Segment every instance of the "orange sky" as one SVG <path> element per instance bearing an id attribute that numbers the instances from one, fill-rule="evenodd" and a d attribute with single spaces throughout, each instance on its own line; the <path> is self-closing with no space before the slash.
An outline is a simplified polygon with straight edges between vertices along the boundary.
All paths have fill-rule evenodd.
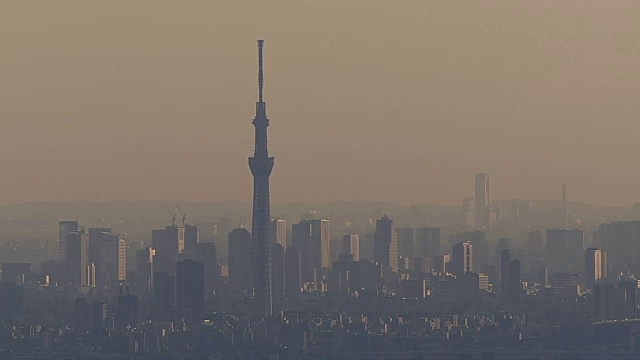
<path id="1" fill-rule="evenodd" d="M 490 171 L 494 199 L 515 198 L 547 199 L 560 197 L 562 180 L 567 180 L 571 200 L 626 207 L 640 200 L 640 169 L 637 165 L 640 133 L 640 1 L 509 1 L 335 0 L 235 1 L 22 1 L 4 2 L 0 18 L 0 165 L 0 203 L 52 200 L 135 200 L 160 199 L 251 201 L 251 176 L 246 162 L 253 149 L 252 120 L 256 98 L 256 39 L 265 37 L 266 99 L 270 120 L 270 152 L 277 158 L 272 178 L 272 202 L 325 202 L 337 200 L 382 200 L 404 203 L 456 204 L 473 193 L 473 172 Z"/>

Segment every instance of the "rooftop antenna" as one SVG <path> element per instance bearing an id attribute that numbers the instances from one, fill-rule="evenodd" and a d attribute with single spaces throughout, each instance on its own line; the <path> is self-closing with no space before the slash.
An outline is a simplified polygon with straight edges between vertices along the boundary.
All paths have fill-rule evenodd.
<path id="1" fill-rule="evenodd" d="M 169 213 L 172 219 L 172 226 L 174 226 L 176 221 L 176 215 L 170 211 L 168 207 L 165 204 L 164 206 L 165 210 Z"/>
<path id="2" fill-rule="evenodd" d="M 181 209 L 179 205 L 176 205 L 182 217 L 182 225 L 184 226 L 186 222 L 186 215 Z"/>

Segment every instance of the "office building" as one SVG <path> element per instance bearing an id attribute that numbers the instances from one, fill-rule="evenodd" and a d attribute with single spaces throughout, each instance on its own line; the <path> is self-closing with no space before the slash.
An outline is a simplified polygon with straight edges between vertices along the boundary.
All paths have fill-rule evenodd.
<path id="1" fill-rule="evenodd" d="M 435 256 L 440 254 L 440 228 L 428 227 L 430 228 L 418 228 L 416 231 L 415 246 L 415 250 L 414 257 L 423 257 L 432 258 Z"/>
<path id="2" fill-rule="evenodd" d="M 112 229 L 104 227 L 105 228 L 89 228 L 88 233 L 88 258 L 87 265 L 95 268 L 96 280 L 101 281 L 99 278 L 102 271 L 100 260 L 101 256 L 101 244 L 103 236 L 111 235 Z"/>
<path id="3" fill-rule="evenodd" d="M 374 261 L 380 265 L 384 271 L 389 270 L 397 272 L 398 268 L 397 238 L 393 221 L 386 214 L 380 219 L 376 220 L 376 230 L 374 234 Z"/>
<path id="4" fill-rule="evenodd" d="M 172 275 L 175 275 L 176 267 L 176 263 L 178 259 L 178 255 L 183 253 L 184 249 L 185 227 L 181 225 L 171 225 L 159 230 L 152 230 L 152 245 L 156 251 L 156 259 L 155 263 L 157 272 L 167 272 Z"/>
<path id="5" fill-rule="evenodd" d="M 271 244 L 271 271 L 272 277 L 271 281 L 272 285 L 272 293 L 274 301 L 280 298 L 284 295 L 285 287 L 285 251 L 281 244 L 275 242 Z"/>
<path id="6" fill-rule="evenodd" d="M 414 228 L 396 228 L 396 234 L 398 246 L 398 257 L 406 258 L 413 257 L 414 253 Z"/>
<path id="7" fill-rule="evenodd" d="M 127 250 L 125 240 L 120 238 L 119 235 L 106 235 L 102 237 L 100 260 L 102 271 L 99 275 L 99 284 L 111 284 L 124 282 L 126 279 L 127 267 L 126 256 Z"/>
<path id="8" fill-rule="evenodd" d="M 322 274 L 322 269 L 331 267 L 330 234 L 329 220 L 325 219 L 315 219 L 311 220 L 304 220 L 292 226 L 292 242 L 295 247 L 300 250 L 302 269 L 302 282 L 311 282 L 315 280 L 317 274 Z"/>
<path id="9" fill-rule="evenodd" d="M 551 270 L 555 272 L 564 272 L 579 273 L 584 270 L 583 260 L 584 258 L 584 235 L 583 230 L 575 229 L 549 229 L 547 232 L 547 244 L 548 264 Z"/>
<path id="10" fill-rule="evenodd" d="M 177 262 L 176 277 L 176 307 L 181 310 L 189 310 L 193 312 L 199 312 L 203 310 L 205 293 L 204 288 L 204 263 L 190 259 L 186 259 Z"/>
<path id="11" fill-rule="evenodd" d="M 229 281 L 232 291 L 239 293 L 248 292 L 250 284 L 251 240 L 251 234 L 245 229 L 241 228 L 237 228 L 228 233 L 228 263 Z"/>
<path id="12" fill-rule="evenodd" d="M 270 224 L 271 228 L 270 229 L 270 233 L 271 243 L 277 243 L 281 245 L 283 249 L 288 246 L 287 241 L 287 225 L 285 219 L 272 219 Z"/>
<path id="13" fill-rule="evenodd" d="M 89 279 L 90 272 L 87 268 L 88 260 L 88 236 L 78 232 L 74 232 L 67 234 L 66 245 L 66 280 L 70 283 L 83 286 L 90 286 L 91 282 Z"/>
<path id="14" fill-rule="evenodd" d="M 197 252 L 198 246 L 200 242 L 200 235 L 198 226 L 186 224 L 184 224 L 184 251 L 188 253 L 189 255 L 193 255 Z"/>
<path id="15" fill-rule="evenodd" d="M 606 277 L 606 253 L 598 248 L 588 248 L 585 252 L 585 265 L 584 278 L 586 287 L 591 289 L 598 283 L 602 282 Z"/>
<path id="16" fill-rule="evenodd" d="M 360 261 L 360 239 L 358 234 L 352 234 L 350 235 L 344 235 L 343 240 L 343 248 L 342 255 L 350 255 L 350 259 L 353 261 Z"/>
<path id="17" fill-rule="evenodd" d="M 288 246 L 285 252 L 285 293 L 288 298 L 294 298 L 300 295 L 302 285 L 302 273 L 301 252 L 296 246 Z"/>
<path id="18" fill-rule="evenodd" d="M 492 226 L 491 201 L 489 175 L 488 173 L 475 173 L 475 219 L 477 227 L 488 227 Z"/>
<path id="19" fill-rule="evenodd" d="M 83 232 L 83 230 L 77 221 L 59 221 L 58 247 L 59 253 L 59 260 L 66 261 L 66 257 L 67 253 L 66 246 L 67 238 L 68 234 L 78 232 Z"/>
<path id="20" fill-rule="evenodd" d="M 455 244 L 452 249 L 451 263 L 452 267 L 452 273 L 457 277 L 462 275 L 468 272 L 473 272 L 473 247 L 470 241 L 466 241 L 461 243 Z"/>

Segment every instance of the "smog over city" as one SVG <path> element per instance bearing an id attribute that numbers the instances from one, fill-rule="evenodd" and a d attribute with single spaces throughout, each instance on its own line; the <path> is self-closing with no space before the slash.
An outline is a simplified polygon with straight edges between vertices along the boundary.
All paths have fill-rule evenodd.
<path id="1" fill-rule="evenodd" d="M 640 104 L 640 4 L 636 1 L 505 1 L 349 0 L 217 1 L 176 0 L 102 1 L 5 1 L 0 12 L 0 297 L 0 359 L 624 359 L 640 358 L 640 237 L 640 169 L 637 165 Z"/>

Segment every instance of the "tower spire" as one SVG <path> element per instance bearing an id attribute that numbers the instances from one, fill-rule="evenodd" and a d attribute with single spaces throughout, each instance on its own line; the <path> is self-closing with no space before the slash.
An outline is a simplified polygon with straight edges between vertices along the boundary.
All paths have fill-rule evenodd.
<path id="1" fill-rule="evenodd" d="M 264 83 L 263 72 L 263 52 L 264 40 L 258 40 L 258 56 L 259 70 L 258 74 L 259 96 L 259 103 L 263 103 L 263 87 Z"/>

